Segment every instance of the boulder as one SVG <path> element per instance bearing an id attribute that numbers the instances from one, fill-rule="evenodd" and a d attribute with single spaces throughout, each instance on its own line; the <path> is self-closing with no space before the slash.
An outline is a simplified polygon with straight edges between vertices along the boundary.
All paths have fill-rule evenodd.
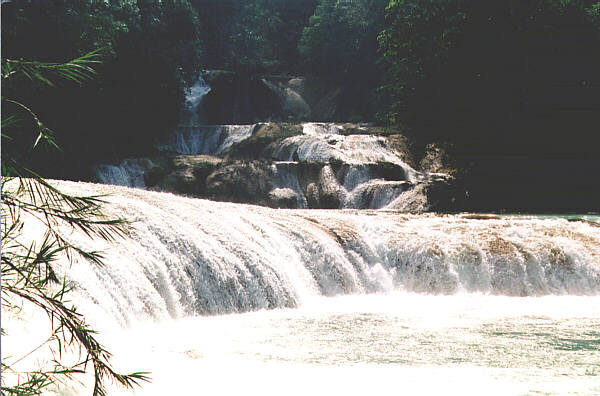
<path id="1" fill-rule="evenodd" d="M 275 188 L 269 192 L 268 197 L 268 206 L 275 208 L 297 208 L 301 207 L 301 203 L 302 199 L 299 194 L 290 188 Z"/>
<path id="2" fill-rule="evenodd" d="M 302 134 L 302 125 L 297 124 L 279 123 L 267 123 L 263 124 L 257 124 L 253 132 L 251 137 L 236 143 L 224 150 L 222 154 L 225 158 L 232 159 L 252 159 L 271 158 L 273 150 L 274 144 L 286 138 Z"/>
<path id="3" fill-rule="evenodd" d="M 446 173 L 453 174 L 455 166 L 452 162 L 448 153 L 446 145 L 442 143 L 433 143 L 427 145 L 425 148 L 425 153 L 419 164 L 419 169 L 424 172 L 435 173 Z"/>
<path id="4" fill-rule="evenodd" d="M 258 161 L 236 161 L 236 162 L 224 164 L 211 173 L 206 180 L 206 196 L 211 199 L 222 201 L 226 201 L 242 203 L 252 203 L 266 206 L 268 203 L 268 193 L 273 189 L 272 180 L 272 169 L 269 163 Z"/>
<path id="5" fill-rule="evenodd" d="M 279 98 L 281 113 L 274 118 L 293 121 L 302 121 L 310 118 L 311 111 L 310 107 L 302 96 L 304 85 L 304 78 L 294 78 L 287 80 L 275 80 L 264 78 L 261 81 Z"/>

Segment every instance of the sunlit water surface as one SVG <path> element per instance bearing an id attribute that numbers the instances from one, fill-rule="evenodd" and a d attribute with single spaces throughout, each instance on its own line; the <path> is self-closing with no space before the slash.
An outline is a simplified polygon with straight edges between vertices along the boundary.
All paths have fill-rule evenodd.
<path id="1" fill-rule="evenodd" d="M 121 370 L 151 370 L 153 381 L 134 392 L 139 395 L 188 394 L 228 395 L 241 393 L 252 395 L 388 394 L 533 395 L 600 395 L 600 297 L 551 296 L 541 297 L 509 297 L 466 294 L 451 296 L 435 296 L 399 293 L 390 295 L 367 295 L 315 299 L 298 308 L 208 317 L 194 317 L 158 324 L 139 325 L 124 331 L 104 334 L 107 343 L 115 353 L 114 361 Z M 110 394 L 130 394 L 116 387 Z"/>

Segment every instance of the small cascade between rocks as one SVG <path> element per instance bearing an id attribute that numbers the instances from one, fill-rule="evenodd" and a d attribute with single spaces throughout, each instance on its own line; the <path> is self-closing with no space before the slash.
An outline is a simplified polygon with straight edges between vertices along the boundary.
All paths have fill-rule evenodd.
<path id="1" fill-rule="evenodd" d="M 161 151 L 169 153 L 169 152 L 178 154 L 189 155 L 207 154 L 216 155 L 221 154 L 224 150 L 236 143 L 243 141 L 252 135 L 255 125 L 201 125 L 199 126 L 180 126 L 170 135 L 165 144 L 157 144 L 155 147 Z"/>

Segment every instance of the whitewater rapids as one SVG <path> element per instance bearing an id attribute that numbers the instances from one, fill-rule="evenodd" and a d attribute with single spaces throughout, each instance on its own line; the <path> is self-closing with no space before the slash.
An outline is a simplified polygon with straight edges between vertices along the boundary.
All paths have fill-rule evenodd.
<path id="1" fill-rule="evenodd" d="M 283 210 L 203 200 L 116 186 L 56 181 L 54 185 L 67 192 L 92 195 L 107 194 L 106 212 L 111 216 L 125 218 L 132 222 L 130 236 L 113 244 L 89 239 L 74 232 L 69 238 L 89 249 L 105 251 L 105 266 L 99 267 L 79 259 L 72 267 L 63 269 L 63 274 L 76 285 L 85 311 L 110 318 L 123 325 L 142 319 L 179 318 L 192 315 L 220 314 L 299 306 L 313 297 L 400 291 L 433 294 L 479 293 L 510 296 L 573 295 L 600 295 L 600 227 L 595 222 L 517 217 L 490 218 L 470 215 L 409 215 L 386 211 L 328 210 Z"/>

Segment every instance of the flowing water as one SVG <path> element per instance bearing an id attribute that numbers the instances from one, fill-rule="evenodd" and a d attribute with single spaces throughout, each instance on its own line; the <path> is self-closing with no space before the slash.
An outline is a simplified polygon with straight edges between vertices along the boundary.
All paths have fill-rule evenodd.
<path id="1" fill-rule="evenodd" d="M 69 237 L 81 245 L 106 251 L 106 265 L 100 268 L 80 259 L 70 268 L 56 269 L 78 287 L 72 297 L 93 326 L 102 330 L 101 339 L 114 354 L 114 362 L 122 371 L 150 370 L 154 380 L 136 393 L 142 395 L 183 394 L 341 394 L 490 394 L 505 395 L 576 394 L 591 395 L 600 393 L 600 223 L 593 217 L 584 221 L 516 216 L 409 215 L 388 211 L 327 210 L 278 210 L 246 205 L 213 202 L 122 187 L 56 181 L 60 189 L 81 194 L 110 194 L 108 213 L 134 220 L 130 237 L 113 245 L 89 240 L 75 232 Z M 3 337 L 3 354 L 16 356 L 35 347 L 44 337 L 45 322 L 2 324 L 14 338 Z M 24 236 L 33 238 L 37 231 L 30 222 Z M 78 388 L 60 390 L 64 394 L 81 394 Z M 34 353 L 19 364 L 42 359 Z"/>
<path id="2" fill-rule="evenodd" d="M 204 118 L 201 113 L 200 105 L 205 95 L 206 95 L 210 92 L 211 88 L 206 82 L 203 77 L 203 73 L 200 73 L 197 78 L 194 84 L 186 90 L 184 106 L 182 117 L 182 121 L 184 125 L 194 126 L 195 125 L 201 124 Z"/>
<path id="3" fill-rule="evenodd" d="M 232 145 L 250 137 L 256 125 L 201 125 L 199 126 L 180 126 L 169 136 L 166 143 L 156 145 L 157 148 L 163 151 L 187 155 L 208 154 L 219 154 Z"/>

